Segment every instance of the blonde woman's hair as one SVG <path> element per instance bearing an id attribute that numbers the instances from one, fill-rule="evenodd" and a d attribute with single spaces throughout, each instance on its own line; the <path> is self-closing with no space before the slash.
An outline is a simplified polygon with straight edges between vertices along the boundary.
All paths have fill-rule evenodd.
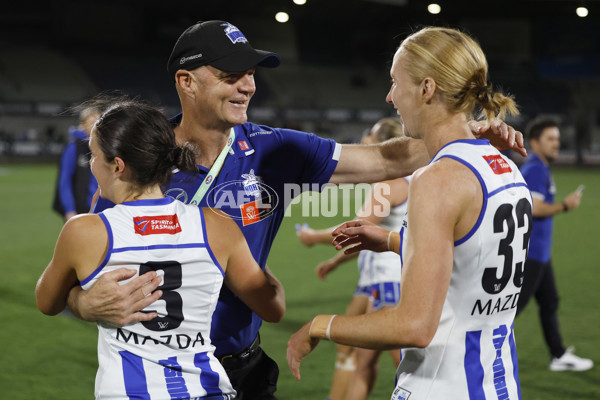
<path id="1" fill-rule="evenodd" d="M 488 64 L 482 49 L 471 37 L 455 29 L 438 27 L 426 27 L 406 38 L 400 45 L 400 50 L 405 52 L 407 62 L 403 63 L 407 72 L 415 84 L 419 84 L 427 77 L 433 78 L 441 95 L 452 111 L 467 113 L 471 117 L 477 104 L 481 109 L 481 114 L 489 120 L 495 117 L 502 118 L 508 114 L 516 116 L 519 112 L 512 96 L 506 96 L 500 92 L 495 92 L 492 87 L 487 81 L 488 76 Z"/>

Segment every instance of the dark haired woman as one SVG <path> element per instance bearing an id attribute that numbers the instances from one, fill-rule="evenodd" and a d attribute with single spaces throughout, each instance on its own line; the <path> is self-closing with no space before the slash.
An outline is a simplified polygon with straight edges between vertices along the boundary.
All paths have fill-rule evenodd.
<path id="1" fill-rule="evenodd" d="M 132 102 L 116 104 L 104 113 L 93 128 L 90 141 L 92 171 L 98 181 L 102 195 L 118 205 L 99 214 L 87 214 L 75 217 L 66 223 L 57 241 L 53 258 L 42 275 L 36 288 L 37 306 L 44 314 L 55 315 L 64 309 L 69 289 L 78 283 L 85 289 L 90 288 L 101 275 L 121 267 L 137 270 L 136 276 L 153 270 L 163 280 L 156 295 L 161 297 L 143 311 L 157 315 L 153 320 L 120 326 L 99 322 L 99 367 L 96 380 L 95 398 L 135 398 L 156 399 L 189 398 L 232 399 L 236 394 L 224 370 L 213 354 L 214 348 L 210 341 L 211 317 L 223 282 L 264 320 L 276 322 L 281 319 L 285 311 L 283 287 L 267 269 L 264 273 L 255 262 L 237 225 L 224 214 L 184 204 L 163 195 L 160 187 L 170 179 L 172 169 L 191 170 L 195 168 L 193 151 L 189 148 L 176 146 L 174 134 L 166 118 L 155 108 Z"/>

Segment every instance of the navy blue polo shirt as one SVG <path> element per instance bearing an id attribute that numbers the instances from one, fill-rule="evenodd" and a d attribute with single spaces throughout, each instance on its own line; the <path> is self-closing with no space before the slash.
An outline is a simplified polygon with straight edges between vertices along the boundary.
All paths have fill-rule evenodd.
<path id="1" fill-rule="evenodd" d="M 520 168 L 521 172 L 531 192 L 533 198 L 536 198 L 548 203 L 554 203 L 554 197 L 556 192 L 556 188 L 553 177 L 548 166 L 535 154 L 531 154 Z M 528 254 L 528 258 L 541 263 L 546 263 L 550 261 L 551 255 L 553 224 L 553 216 L 547 217 L 534 217 L 533 219 Z"/>
<path id="2" fill-rule="evenodd" d="M 320 190 L 321 186 L 329 181 L 337 165 L 341 147 L 334 140 L 321 138 L 313 134 L 293 130 L 268 127 L 247 122 L 235 127 L 235 139 L 221 170 L 199 206 L 219 208 L 231 217 L 239 226 L 257 263 L 264 269 L 271 247 L 290 201 L 304 190 Z M 249 346 L 258 333 L 262 320 L 224 285 L 213 318 L 211 332 L 211 339 L 216 348 L 215 355 L 222 355 L 237 352 Z M 186 203 L 190 202 L 208 172 L 207 168 L 199 166 L 200 174 L 176 172 L 165 190 L 165 194 Z M 100 198 L 96 206 L 95 213 L 111 207 L 112 203 Z"/>

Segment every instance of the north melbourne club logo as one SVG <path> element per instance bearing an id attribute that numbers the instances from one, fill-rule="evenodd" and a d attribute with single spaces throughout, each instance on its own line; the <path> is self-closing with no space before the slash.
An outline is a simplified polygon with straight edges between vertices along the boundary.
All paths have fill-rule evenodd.
<path id="1" fill-rule="evenodd" d="M 247 43 L 248 41 L 241 31 L 238 28 L 231 24 L 227 23 L 228 24 L 222 24 L 220 25 L 225 27 L 224 31 L 226 35 L 231 41 L 233 43 Z"/>
<path id="2" fill-rule="evenodd" d="M 242 180 L 238 180 L 225 182 L 213 187 L 207 195 L 209 198 L 213 198 L 214 202 L 211 208 L 219 209 L 225 212 L 230 217 L 235 220 L 241 220 L 244 226 L 258 222 L 267 218 L 274 213 L 279 202 L 279 197 L 273 188 L 263 183 L 261 178 L 251 169 L 249 172 L 241 175 Z"/>
<path id="3" fill-rule="evenodd" d="M 261 191 L 260 184 L 260 177 L 256 176 L 252 168 L 248 174 L 243 174 L 240 176 L 244 179 L 243 182 L 243 186 L 244 190 L 247 195 L 252 195 L 256 197 L 260 195 Z"/>
<path id="4" fill-rule="evenodd" d="M 410 398 L 411 392 L 404 389 L 400 387 L 396 387 L 396 388 L 393 393 L 392 399 L 395 400 L 407 400 Z"/>

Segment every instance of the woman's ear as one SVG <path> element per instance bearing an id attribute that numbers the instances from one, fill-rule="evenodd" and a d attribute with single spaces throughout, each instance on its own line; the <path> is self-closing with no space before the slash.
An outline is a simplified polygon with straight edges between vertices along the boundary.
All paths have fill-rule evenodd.
<path id="1" fill-rule="evenodd" d="M 421 83 L 420 87 L 420 91 L 423 99 L 426 103 L 430 102 L 434 95 L 436 91 L 437 86 L 435 81 L 434 79 L 430 77 L 425 77 Z"/>
<path id="2" fill-rule="evenodd" d="M 115 157 L 113 161 L 113 171 L 115 175 L 115 176 L 119 178 L 122 177 L 125 172 L 125 168 L 126 168 L 124 161 L 119 157 Z"/>

